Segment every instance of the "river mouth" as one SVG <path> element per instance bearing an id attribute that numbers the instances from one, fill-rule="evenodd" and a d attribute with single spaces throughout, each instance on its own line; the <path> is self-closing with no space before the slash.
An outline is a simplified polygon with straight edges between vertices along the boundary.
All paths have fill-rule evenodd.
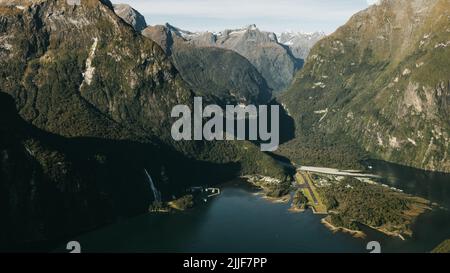
<path id="1" fill-rule="evenodd" d="M 340 232 L 334 233 L 321 223 L 322 216 L 313 214 L 311 210 L 299 213 L 289 211 L 290 203 L 274 203 L 261 197 L 258 189 L 241 180 L 237 179 L 221 185 L 221 195 L 211 198 L 208 202 L 186 211 L 167 214 L 148 214 L 123 221 L 76 238 L 82 246 L 84 252 L 183 253 L 244 253 L 365 253 L 369 252 L 366 248 L 368 241 L 379 241 L 383 252 L 403 253 L 428 252 L 444 240 L 450 238 L 450 214 L 448 210 L 437 209 L 419 216 L 412 227 L 414 233 L 412 237 L 404 241 L 364 227 L 365 238 L 356 238 L 349 234 Z M 410 183 L 398 175 L 399 169 L 395 169 L 396 180 L 392 180 L 392 168 L 399 166 L 391 166 L 390 177 L 383 173 L 381 168 L 374 166 L 374 173 L 386 177 L 386 183 L 397 181 L 395 186 L 409 192 L 414 190 Z M 428 181 L 427 191 L 423 191 L 422 182 L 417 184 L 416 191 L 430 197 L 433 202 L 441 197 L 441 201 L 449 201 L 446 196 L 434 196 L 435 187 L 442 188 L 440 181 Z M 54 250 L 58 252 L 67 252 L 64 245 Z M 421 179 L 427 178 L 422 174 Z"/>

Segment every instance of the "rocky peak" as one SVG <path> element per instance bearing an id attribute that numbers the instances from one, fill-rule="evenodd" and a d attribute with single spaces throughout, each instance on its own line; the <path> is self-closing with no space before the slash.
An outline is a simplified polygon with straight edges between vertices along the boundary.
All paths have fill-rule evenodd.
<path id="1" fill-rule="evenodd" d="M 217 33 L 213 33 L 213 35 L 217 36 L 219 40 L 231 39 L 236 40 L 244 40 L 248 42 L 252 42 L 256 44 L 269 43 L 277 43 L 277 38 L 276 34 L 272 32 L 262 31 L 254 24 L 238 29 L 228 29 Z"/>
<path id="2" fill-rule="evenodd" d="M 196 36 L 200 34 L 198 33 L 192 32 L 185 30 L 183 30 L 168 23 L 166 23 L 165 26 L 167 29 L 169 31 L 181 38 L 188 40 Z"/>
<path id="3" fill-rule="evenodd" d="M 116 4 L 114 5 L 113 5 L 115 13 L 134 28 L 137 32 L 140 32 L 146 28 L 147 26 L 144 16 L 130 6 L 126 4 Z"/>
<path id="4" fill-rule="evenodd" d="M 321 32 L 306 33 L 300 32 L 284 32 L 278 35 L 278 42 L 290 48 L 294 56 L 301 59 L 305 59 L 307 58 L 312 47 L 320 40 L 326 36 L 325 33 Z"/>
<path id="5" fill-rule="evenodd" d="M 144 30 L 143 34 L 148 37 L 157 41 L 168 53 L 172 43 L 187 42 L 195 47 L 214 47 L 232 50 L 246 58 L 258 71 L 264 78 L 270 88 L 275 92 L 281 91 L 288 87 L 292 80 L 294 75 L 303 65 L 303 59 L 296 56 L 306 56 L 308 54 L 295 54 L 299 51 L 303 50 L 303 44 L 300 45 L 293 51 L 287 46 L 278 42 L 278 38 L 276 34 L 272 32 L 262 31 L 254 24 L 238 29 L 230 29 L 219 32 L 190 32 L 173 26 L 167 23 L 165 26 L 158 26 L 150 27 Z M 308 45 L 307 50 L 312 46 Z"/>
<path id="6" fill-rule="evenodd" d="M 183 192 L 190 183 L 198 183 L 199 173 L 203 181 L 207 172 L 214 176 L 214 181 L 241 172 L 266 174 L 275 170 L 274 176 L 283 176 L 283 170 L 268 156 L 251 143 L 235 142 L 175 142 L 171 136 L 172 117 L 171 112 L 175 105 L 192 105 L 193 93 L 162 49 L 154 41 L 138 34 L 114 12 L 109 1 L 89 0 L 75 1 L 41 0 L 37 1 L 2 1 L 0 8 L 0 109 L 3 118 L 14 117 L 8 105 L 15 105 L 25 132 L 13 132 L 11 123 L 0 119 L 0 133 L 1 162 L 0 175 L 0 211 L 7 224 L 0 226 L 0 245 L 4 247 L 4 242 L 22 243 L 40 240 L 61 240 L 113 220 L 115 215 L 128 216 L 147 212 L 152 199 L 145 172 L 149 171 L 161 190 L 168 197 Z M 4 103 L 6 93 L 14 101 Z M 236 70 L 239 77 L 244 74 Z"/>
<path id="7" fill-rule="evenodd" d="M 294 57 L 288 48 L 278 42 L 276 34 L 269 32 L 259 30 L 254 24 L 240 29 L 231 29 L 213 33 L 209 32 L 197 33 L 189 35 L 185 35 L 184 38 L 194 45 L 199 46 L 219 47 L 235 51 L 250 61 L 257 69 L 266 80 L 270 88 L 277 92 L 284 90 L 291 82 L 296 71 L 301 68 L 303 61 Z"/>
<path id="8" fill-rule="evenodd" d="M 198 95 L 209 97 L 214 97 L 215 102 L 222 103 L 226 102 L 231 104 L 248 103 L 256 103 L 254 104 L 266 103 L 271 97 L 271 91 L 264 79 L 252 64 L 242 56 L 233 51 L 218 47 L 202 46 L 192 43 L 192 39 L 199 38 L 202 34 L 186 31 L 169 24 L 163 25 L 147 27 L 142 33 L 145 36 L 158 43 L 172 59 L 177 69 L 185 81 L 189 83 L 193 91 Z M 229 71 L 229 73 L 223 73 L 223 71 Z"/>
<path id="9" fill-rule="evenodd" d="M 25 9 L 14 7 L 6 7 L 0 14 L 5 20 L 0 20 L 0 38 L 7 47 L 0 49 L 6 79 L 0 83 L 0 88 L 16 97 L 19 102 L 19 111 L 24 118 L 31 121 L 40 128 L 67 136 L 82 135 L 109 135 L 108 130 L 93 130 L 99 126 L 85 127 L 76 131 L 77 121 L 69 127 L 61 124 L 67 121 L 60 116 L 47 116 L 63 106 L 68 113 L 77 112 L 80 116 L 87 115 L 82 119 L 78 119 L 78 123 L 93 120 L 87 116 L 100 114 L 119 123 L 138 119 L 147 124 L 149 135 L 156 128 L 162 129 L 162 123 L 169 123 L 171 106 L 180 103 L 180 97 L 188 98 L 191 92 L 183 88 L 183 83 L 160 47 L 152 41 L 136 34 L 124 21 L 119 18 L 105 1 L 91 0 L 81 1 L 81 5 L 72 5 L 64 1 L 49 0 L 36 2 Z M 70 105 L 74 108 L 72 112 L 62 104 L 52 105 L 48 102 L 57 101 L 58 96 L 68 96 L 74 101 Z M 47 81 L 49 76 L 55 75 L 57 67 L 65 67 L 64 72 L 56 73 L 68 78 L 51 83 Z M 40 91 L 53 88 L 52 83 L 61 85 L 52 92 Z M 28 69 L 17 71 L 10 67 L 15 65 L 17 67 L 29 67 Z M 27 77 L 31 81 L 23 82 L 21 77 Z M 153 102 L 159 109 L 147 106 Z M 57 93 L 58 89 L 66 93 Z M 146 122 L 142 117 L 147 115 Z M 157 97 L 155 92 L 161 92 Z"/>

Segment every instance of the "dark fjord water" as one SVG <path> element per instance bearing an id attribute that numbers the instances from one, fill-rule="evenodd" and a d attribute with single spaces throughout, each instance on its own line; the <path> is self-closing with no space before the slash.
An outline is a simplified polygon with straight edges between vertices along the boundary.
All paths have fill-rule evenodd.
<path id="1" fill-rule="evenodd" d="M 76 238 L 81 244 L 83 252 L 274 252 L 367 252 L 366 247 L 367 243 L 374 240 L 381 242 L 382 252 L 428 252 L 443 240 L 450 237 L 450 212 L 443 210 L 436 210 L 420 217 L 413 226 L 414 236 L 405 241 L 384 235 L 372 230 L 365 230 L 368 236 L 364 239 L 353 238 L 350 234 L 340 233 L 334 234 L 319 222 L 323 216 L 314 215 L 310 210 L 301 214 L 288 212 L 289 204 L 273 204 L 256 195 L 257 190 L 240 181 L 234 181 L 223 186 L 221 195 L 189 211 L 172 214 L 145 215 L 110 226 Z M 450 207 L 450 179 L 448 175 L 424 172 L 381 162 L 369 162 L 373 167 L 373 172 L 383 176 L 386 183 L 411 193 L 425 197 L 446 207 Z M 64 246 L 56 251 L 66 251 Z"/>

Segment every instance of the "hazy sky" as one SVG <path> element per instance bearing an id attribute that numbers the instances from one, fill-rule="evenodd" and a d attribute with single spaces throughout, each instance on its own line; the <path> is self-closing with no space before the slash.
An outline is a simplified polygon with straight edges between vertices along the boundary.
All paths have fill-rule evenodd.
<path id="1" fill-rule="evenodd" d="M 180 28 L 193 31 L 216 31 L 233 28 L 237 28 L 251 24 L 256 24 L 260 29 L 277 32 L 289 30 L 310 32 L 317 31 L 323 31 L 330 33 L 343 24 L 356 12 L 365 8 L 376 0 L 111 0 L 115 3 L 128 3 L 144 15 L 149 25 L 169 23 Z"/>

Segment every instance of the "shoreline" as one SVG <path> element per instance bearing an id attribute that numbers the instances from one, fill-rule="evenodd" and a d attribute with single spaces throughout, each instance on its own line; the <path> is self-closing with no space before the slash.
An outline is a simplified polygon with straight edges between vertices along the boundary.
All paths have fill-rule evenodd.
<path id="1" fill-rule="evenodd" d="M 328 221 L 327 222 L 326 217 L 322 219 L 321 220 L 322 225 L 323 224 L 334 233 L 341 232 L 350 234 L 354 237 L 363 239 L 367 237 L 367 234 L 362 231 L 352 230 L 347 228 L 341 227 L 337 227 L 332 224 Z M 390 237 L 402 239 L 401 240 L 406 242 L 407 238 L 411 236 L 411 234 L 407 234 L 405 235 L 400 233 L 394 232 L 389 231 L 383 228 L 378 228 L 359 223 L 365 226 L 378 232 Z"/>
<path id="2" fill-rule="evenodd" d="M 281 197 L 271 197 L 264 194 L 266 193 L 263 193 L 263 197 L 262 198 L 272 203 L 278 204 L 280 203 L 284 204 L 289 202 L 291 200 L 291 196 L 290 195 L 286 195 Z"/>
<path id="3" fill-rule="evenodd" d="M 288 203 L 291 199 L 291 197 L 289 194 L 281 197 L 273 197 L 267 196 L 265 191 L 264 188 L 260 187 L 260 191 L 258 192 L 252 193 L 252 195 L 257 196 L 271 203 L 278 204 L 284 204 Z"/>
<path id="4" fill-rule="evenodd" d="M 325 216 L 325 218 L 321 219 L 321 223 L 325 225 L 325 227 L 332 231 L 334 233 L 341 232 L 346 233 L 351 235 L 355 238 L 363 239 L 367 236 L 364 232 L 360 231 L 353 230 L 341 227 L 337 227 L 327 221 Z"/>
<path id="5" fill-rule="evenodd" d="M 317 213 L 314 206 L 310 206 L 306 208 L 300 208 L 291 204 L 287 210 L 292 213 L 303 213 L 310 209 L 312 210 L 313 214 L 325 217 L 319 220 L 327 229 L 334 233 L 340 232 L 352 235 L 352 237 L 364 239 L 368 236 L 364 231 L 348 229 L 348 228 L 336 226 L 332 224 L 327 220 L 329 212 Z M 274 197 L 268 196 L 268 189 L 266 185 L 253 182 L 248 178 L 253 176 L 248 176 L 246 177 L 240 177 L 245 184 L 250 185 L 256 189 L 259 189 L 255 192 L 251 192 L 252 195 L 257 196 L 273 204 L 288 204 L 292 199 L 292 194 L 287 194 L 280 197 Z M 390 231 L 382 227 L 375 227 L 360 223 L 362 225 L 375 231 L 390 237 L 402 239 L 402 241 L 406 241 L 408 237 L 413 236 L 408 231 L 402 232 Z M 429 201 L 419 197 L 412 196 L 413 198 L 421 200 L 422 206 L 419 206 L 419 210 L 412 213 L 413 218 L 416 218 L 428 210 L 433 210 L 430 206 Z M 169 206 L 172 210 L 179 211 L 184 211 L 174 207 L 169 202 Z M 152 213 L 168 213 L 172 211 L 154 211 Z"/>
<path id="6" fill-rule="evenodd" d="M 296 206 L 291 206 L 288 210 L 289 212 L 296 213 L 302 213 L 306 212 L 307 208 L 303 208 L 303 209 Z"/>
<path id="7" fill-rule="evenodd" d="M 292 199 L 291 192 L 279 197 L 274 197 L 267 195 L 271 190 L 270 186 L 282 183 L 280 180 L 270 177 L 261 176 L 257 175 L 248 175 L 239 177 L 247 183 L 259 189 L 259 191 L 252 194 L 259 196 L 264 199 L 272 203 L 287 203 Z"/>
<path id="8" fill-rule="evenodd" d="M 399 233 L 388 231 L 382 228 L 377 228 L 370 226 L 368 226 L 368 227 L 384 234 L 391 237 L 397 237 L 401 239 L 402 241 L 406 241 L 406 238 L 404 237 L 406 236 L 410 237 L 413 235 L 411 234 L 407 234 L 405 236 L 403 235 L 400 233 Z"/>
<path id="9" fill-rule="evenodd" d="M 367 237 L 367 234 L 362 231 L 354 230 L 342 227 L 338 227 L 332 224 L 326 220 L 330 212 L 317 212 L 313 206 L 303 209 L 297 207 L 292 205 L 286 210 L 292 213 L 303 213 L 310 208 L 314 214 L 319 216 L 321 215 L 326 216 L 320 220 L 322 224 L 332 232 L 335 233 L 340 232 L 350 234 L 353 238 L 363 239 Z M 248 180 L 245 180 L 250 184 L 260 189 L 261 190 L 252 195 L 258 196 L 272 203 L 277 204 L 286 204 L 290 202 L 292 197 L 290 194 L 280 197 L 273 197 L 267 196 L 267 189 L 263 185 L 259 185 Z M 385 235 L 390 237 L 397 238 L 401 239 L 403 241 L 407 241 L 404 235 L 400 233 L 394 232 L 389 231 L 381 227 L 378 228 L 361 223 L 360 224 L 372 229 Z M 415 218 L 424 212 L 426 209 L 414 217 Z M 412 236 L 412 234 L 406 233 L 406 236 Z"/>

